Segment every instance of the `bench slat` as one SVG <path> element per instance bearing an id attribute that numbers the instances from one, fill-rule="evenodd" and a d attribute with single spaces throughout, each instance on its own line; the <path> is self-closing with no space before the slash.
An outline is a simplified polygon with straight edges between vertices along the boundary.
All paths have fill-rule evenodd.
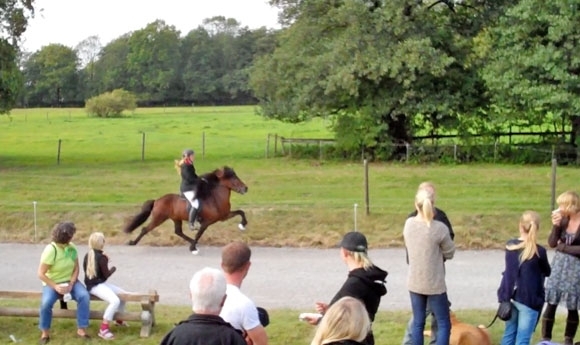
<path id="1" fill-rule="evenodd" d="M 39 317 L 39 309 L 35 308 L 27 308 L 5 307 L 0 307 L 0 316 L 29 317 Z M 141 321 L 142 312 L 122 312 L 124 313 L 117 312 L 114 316 L 114 320 Z M 53 309 L 53 317 L 60 318 L 65 318 L 76 319 L 76 310 Z M 104 312 L 91 310 L 89 316 L 90 319 L 102 320 Z"/>

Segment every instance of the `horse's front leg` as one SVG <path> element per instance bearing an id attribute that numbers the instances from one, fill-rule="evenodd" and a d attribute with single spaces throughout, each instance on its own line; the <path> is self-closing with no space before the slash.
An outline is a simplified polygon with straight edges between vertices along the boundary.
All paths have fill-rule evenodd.
<path id="1" fill-rule="evenodd" d="M 199 230 L 197 232 L 195 238 L 191 243 L 190 246 L 190 251 L 193 253 L 191 254 L 197 255 L 198 253 L 198 249 L 197 251 L 196 245 L 206 229 L 210 225 L 203 222 L 202 223 Z"/>
<path id="2" fill-rule="evenodd" d="M 195 246 L 196 240 L 193 239 L 184 234 L 182 228 L 182 221 L 178 220 L 174 220 L 174 231 L 176 235 L 180 237 L 186 241 L 190 243 L 190 249 L 194 255 L 195 254 L 197 254 L 197 249 L 196 251 Z M 194 252 L 195 249 L 195 253 Z"/>
<path id="3" fill-rule="evenodd" d="M 245 214 L 245 212 L 241 210 L 235 210 L 229 212 L 227 219 L 229 219 L 237 215 L 239 215 L 241 218 L 241 223 L 238 224 L 238 227 L 240 231 L 242 231 L 246 230 L 247 220 Z"/>

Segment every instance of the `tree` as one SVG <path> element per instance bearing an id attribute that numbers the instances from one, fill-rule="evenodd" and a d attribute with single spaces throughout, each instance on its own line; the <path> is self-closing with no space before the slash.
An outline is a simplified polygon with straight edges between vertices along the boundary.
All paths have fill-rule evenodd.
<path id="1" fill-rule="evenodd" d="M 75 51 L 69 47 L 59 44 L 51 44 L 44 47 L 30 56 L 24 65 L 25 84 L 27 103 L 38 105 L 44 105 L 59 106 L 67 104 L 77 104 L 83 101 L 82 96 L 79 92 L 78 58 Z"/>
<path id="2" fill-rule="evenodd" d="M 563 124 L 572 124 L 575 133 L 580 129 L 577 116 L 580 112 L 580 29 L 577 24 L 580 20 L 580 0 L 556 1 L 520 0 L 501 19 L 498 25 L 491 28 L 483 38 L 487 40 L 486 49 L 481 53 L 489 59 L 482 74 L 490 90 L 496 107 L 503 111 L 496 114 L 501 122 L 507 117 L 524 121 L 531 125 L 544 123 L 547 114 L 551 114 Z M 569 140 L 576 145 L 574 136 Z"/>
<path id="3" fill-rule="evenodd" d="M 80 74 L 81 83 L 85 98 L 87 96 L 98 92 L 98 87 L 95 76 L 96 72 L 95 69 L 95 65 L 101 51 L 102 47 L 100 40 L 98 36 L 90 36 L 79 43 L 75 48 L 75 50 L 79 59 L 79 64 L 81 69 Z"/>
<path id="4" fill-rule="evenodd" d="M 471 28 L 477 18 L 487 12 L 477 9 L 466 1 L 464 6 L 452 9 L 424 4 L 420 1 L 392 0 L 378 4 L 363 1 L 281 0 L 271 2 L 283 7 L 282 16 L 289 25 L 279 36 L 279 45 L 272 55 L 260 58 L 255 62 L 251 77 L 251 85 L 258 99 L 264 116 L 292 122 L 304 121 L 316 116 L 330 116 L 339 146 L 359 155 L 362 148 L 373 158 L 392 158 L 392 144 L 410 143 L 417 129 L 458 128 L 460 114 L 479 117 L 479 109 L 486 106 L 485 88 L 472 57 L 472 38 L 479 30 Z"/>
<path id="5" fill-rule="evenodd" d="M 22 86 L 22 77 L 17 62 L 18 43 L 28 24 L 28 18 L 34 14 L 34 0 L 5 0 L 0 2 L 0 114 L 7 113 L 14 105 Z"/>
<path id="6" fill-rule="evenodd" d="M 128 64 L 129 44 L 130 34 L 125 34 L 115 39 L 102 48 L 98 59 L 95 63 L 95 81 L 97 88 L 93 94 L 98 94 L 105 91 L 110 91 L 119 88 L 130 90 L 130 75 L 128 69 Z"/>
<path id="7" fill-rule="evenodd" d="M 143 29 L 133 32 L 129 39 L 129 51 L 127 57 L 127 65 L 130 75 L 130 90 L 139 95 L 141 99 L 156 103 L 163 103 L 176 98 L 180 93 L 180 79 L 177 73 L 179 66 L 180 54 L 179 50 L 180 40 L 180 34 L 174 26 L 167 25 L 164 21 L 158 20 L 149 24 Z"/>

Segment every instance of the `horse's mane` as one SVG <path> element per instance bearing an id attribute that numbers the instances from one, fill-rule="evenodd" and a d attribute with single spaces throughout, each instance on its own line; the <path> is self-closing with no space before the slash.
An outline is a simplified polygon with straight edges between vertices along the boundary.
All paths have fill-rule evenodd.
<path id="1" fill-rule="evenodd" d="M 200 199 L 204 199 L 211 195 L 212 191 L 219 185 L 220 179 L 217 174 L 220 169 L 215 169 L 214 171 L 204 174 L 200 176 L 200 180 L 198 184 L 198 190 L 197 195 Z M 235 171 L 231 167 L 225 166 L 220 170 L 223 170 L 223 179 L 228 179 L 236 175 Z"/>

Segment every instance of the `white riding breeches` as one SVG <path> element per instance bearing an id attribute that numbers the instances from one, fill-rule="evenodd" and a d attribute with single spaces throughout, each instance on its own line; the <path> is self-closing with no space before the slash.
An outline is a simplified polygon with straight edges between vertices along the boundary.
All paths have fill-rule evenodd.
<path id="1" fill-rule="evenodd" d="M 185 191 L 187 192 L 183 192 L 183 194 L 193 207 L 197 209 L 199 207 L 199 203 L 197 199 L 195 199 L 195 192 L 193 191 Z"/>

